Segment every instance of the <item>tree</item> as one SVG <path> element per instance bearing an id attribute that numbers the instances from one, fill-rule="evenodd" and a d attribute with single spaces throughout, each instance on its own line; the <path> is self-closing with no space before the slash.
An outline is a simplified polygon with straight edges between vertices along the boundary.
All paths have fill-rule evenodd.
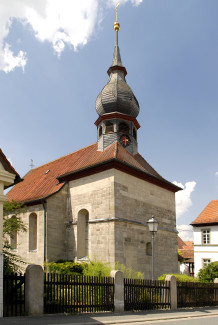
<path id="1" fill-rule="evenodd" d="M 215 278 L 218 278 L 218 261 L 214 261 L 216 262 L 211 262 L 208 266 L 203 269 L 200 269 L 198 276 L 200 280 L 200 282 L 206 282 L 213 283 Z"/>
<path id="2" fill-rule="evenodd" d="M 24 213 L 26 211 L 23 204 L 15 201 L 9 202 L 8 201 L 4 203 L 3 212 L 3 242 L 4 264 L 4 273 L 11 272 L 18 272 L 22 270 L 21 264 L 26 264 L 21 257 L 13 252 L 8 238 L 13 238 L 14 235 L 19 232 L 26 232 L 26 227 L 24 223 L 21 219 L 20 213 Z"/>

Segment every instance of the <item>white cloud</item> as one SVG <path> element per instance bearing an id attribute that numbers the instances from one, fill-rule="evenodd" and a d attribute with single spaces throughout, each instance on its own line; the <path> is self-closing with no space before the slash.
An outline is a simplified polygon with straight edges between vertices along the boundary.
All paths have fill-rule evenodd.
<path id="1" fill-rule="evenodd" d="M 27 61 L 26 54 L 24 51 L 20 50 L 17 56 L 14 56 L 12 51 L 10 49 L 10 45 L 7 43 L 6 43 L 2 53 L 1 55 L 3 63 L 2 66 L 2 70 L 6 73 L 7 73 L 14 70 L 15 67 L 21 67 L 23 70 L 24 72 L 24 68 L 25 66 Z"/>
<path id="2" fill-rule="evenodd" d="M 60 56 L 66 46 L 72 47 L 75 51 L 80 47 L 84 46 L 89 40 L 102 20 L 103 5 L 110 5 L 111 8 L 118 1 L 109 0 L 51 0 L 8 0 L 0 2 L 0 70 L 7 73 L 14 70 L 17 67 L 21 67 L 23 70 L 27 62 L 27 53 L 22 49 L 15 55 L 12 50 L 12 46 L 6 41 L 14 18 L 18 20 L 24 25 L 29 25 L 33 30 L 35 37 L 42 42 L 46 41 L 51 43 L 56 54 Z M 121 0 L 121 5 L 129 1 L 134 5 L 138 5 L 144 0 Z"/>
<path id="3" fill-rule="evenodd" d="M 218 176 L 218 170 L 215 174 L 215 176 Z"/>
<path id="4" fill-rule="evenodd" d="M 107 0 L 107 4 L 112 7 L 112 6 L 115 7 L 115 5 L 119 2 L 122 6 L 122 4 L 126 4 L 125 3 L 130 1 L 134 6 L 138 6 L 139 4 L 143 2 L 143 0 L 118 0 L 120 1 L 116 0 Z"/>
<path id="5" fill-rule="evenodd" d="M 177 229 L 179 233 L 179 235 L 182 239 L 184 241 L 193 241 L 193 235 L 192 226 L 188 225 L 177 225 Z"/>
<path id="6" fill-rule="evenodd" d="M 184 189 L 176 193 L 176 212 L 177 218 L 178 218 L 186 212 L 192 204 L 191 197 L 192 192 L 195 190 L 196 182 L 194 181 L 188 182 L 184 185 L 175 181 L 173 183 L 178 186 Z"/>

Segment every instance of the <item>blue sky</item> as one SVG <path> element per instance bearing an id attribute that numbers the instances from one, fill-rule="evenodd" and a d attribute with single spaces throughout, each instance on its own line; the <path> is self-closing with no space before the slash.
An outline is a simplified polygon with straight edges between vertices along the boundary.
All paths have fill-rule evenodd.
<path id="1" fill-rule="evenodd" d="M 141 126 L 138 132 L 139 151 L 150 164 L 165 178 L 183 185 L 184 189 L 177 198 L 177 223 L 183 231 L 189 223 L 194 220 L 211 199 L 217 199 L 218 189 L 218 143 L 218 35 L 218 0 L 129 0 L 119 2 L 118 17 L 121 28 L 119 34 L 119 43 L 122 60 L 128 73 L 126 78 L 140 104 L 140 112 L 138 119 Z M 94 123 L 98 116 L 95 110 L 95 99 L 108 80 L 107 71 L 112 62 L 115 37 L 113 26 L 115 19 L 114 1 L 104 0 L 19 0 L 0 0 L 0 80 L 1 112 L 2 116 L 0 146 L 22 177 L 29 170 L 32 158 L 35 167 L 79 149 L 96 141 L 97 133 Z M 192 233 L 188 231 L 182 234 L 185 239 Z"/>

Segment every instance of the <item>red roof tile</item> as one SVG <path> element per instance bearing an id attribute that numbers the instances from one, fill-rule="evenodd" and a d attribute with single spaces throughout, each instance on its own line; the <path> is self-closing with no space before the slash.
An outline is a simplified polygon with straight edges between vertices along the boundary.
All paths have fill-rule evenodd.
<path id="1" fill-rule="evenodd" d="M 184 246 L 186 246 L 185 242 L 180 238 L 182 237 L 177 236 L 178 245 L 178 249 L 180 250 L 183 249 Z"/>
<path id="2" fill-rule="evenodd" d="M 58 179 L 64 178 L 64 175 L 71 175 L 92 167 L 103 164 L 110 161 L 115 160 L 120 163 L 128 166 L 144 173 L 164 184 L 170 186 L 172 190 L 176 191 L 180 189 L 164 179 L 138 154 L 133 157 L 132 155 L 117 142 L 116 142 L 103 151 L 97 151 L 97 143 L 96 143 L 65 156 L 29 171 L 29 173 L 25 175 L 23 182 L 16 185 L 7 195 L 9 200 L 13 200 L 27 202 L 35 201 L 49 196 L 57 192 L 63 187 L 64 183 L 59 183 Z"/>
<path id="3" fill-rule="evenodd" d="M 177 235 L 178 244 L 178 248 L 181 253 L 183 258 L 187 260 L 189 261 L 187 262 L 194 262 L 194 251 L 193 242 L 191 241 L 184 241 L 178 236 Z"/>
<path id="4" fill-rule="evenodd" d="M 199 215 L 199 216 L 190 224 L 194 226 L 196 225 L 209 224 L 214 223 L 218 223 L 218 200 L 212 200 Z"/>

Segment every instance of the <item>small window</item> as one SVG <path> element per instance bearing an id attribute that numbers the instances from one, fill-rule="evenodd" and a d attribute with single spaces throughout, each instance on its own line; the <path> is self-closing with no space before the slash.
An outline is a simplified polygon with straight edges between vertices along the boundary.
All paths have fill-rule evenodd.
<path id="1" fill-rule="evenodd" d="M 137 136 L 135 128 L 133 128 L 133 136 L 135 140 L 137 140 Z"/>
<path id="2" fill-rule="evenodd" d="M 129 134 L 129 126 L 125 123 L 121 122 L 119 125 L 118 132 L 120 133 Z"/>
<path id="3" fill-rule="evenodd" d="M 210 230 L 203 230 L 202 233 L 202 242 L 204 245 L 209 244 L 210 244 Z"/>
<path id="4" fill-rule="evenodd" d="M 109 122 L 107 122 L 105 126 L 105 133 L 113 133 L 114 132 L 114 128 L 113 123 Z"/>
<path id="5" fill-rule="evenodd" d="M 37 250 L 37 215 L 35 213 L 31 213 L 29 217 L 29 249 L 30 251 L 34 251 Z"/>
<path id="6" fill-rule="evenodd" d="M 205 268 L 210 264 L 211 260 L 209 259 L 204 259 L 203 258 L 202 263 L 203 268 Z"/>
<path id="7" fill-rule="evenodd" d="M 100 126 L 99 131 L 99 138 L 102 134 L 102 126 Z"/>

